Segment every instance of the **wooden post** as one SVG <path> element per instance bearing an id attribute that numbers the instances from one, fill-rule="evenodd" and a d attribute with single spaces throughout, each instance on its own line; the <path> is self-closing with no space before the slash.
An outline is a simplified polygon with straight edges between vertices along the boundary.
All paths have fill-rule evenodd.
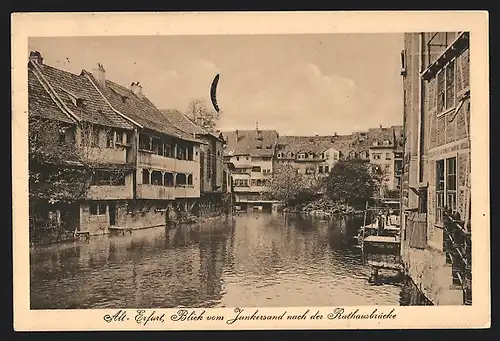
<path id="1" fill-rule="evenodd" d="M 365 259 L 364 246 L 365 230 L 367 214 L 368 205 L 368 201 L 366 201 L 365 205 L 365 209 L 363 223 L 361 237 L 361 247 L 362 255 L 363 263 Z"/>

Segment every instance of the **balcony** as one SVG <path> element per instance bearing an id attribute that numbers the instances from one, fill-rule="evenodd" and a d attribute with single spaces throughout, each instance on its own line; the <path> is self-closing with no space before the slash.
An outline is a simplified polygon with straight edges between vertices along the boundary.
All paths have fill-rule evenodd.
<path id="1" fill-rule="evenodd" d="M 94 185 L 90 187 L 87 197 L 92 200 L 117 200 L 124 199 L 124 200 L 133 198 L 133 193 L 131 185 L 118 186 L 106 185 Z"/>
<path id="2" fill-rule="evenodd" d="M 160 170 L 171 171 L 186 173 L 195 173 L 199 169 L 199 165 L 196 161 L 188 160 L 180 160 L 173 158 L 163 156 L 149 152 L 140 150 L 138 154 L 138 163 L 139 167 L 152 168 Z"/>
<path id="3" fill-rule="evenodd" d="M 127 160 L 127 149 L 122 147 L 114 148 L 92 147 L 88 147 L 86 148 L 82 148 L 81 151 L 85 158 L 92 162 L 100 163 L 115 164 L 125 164 Z"/>
<path id="4" fill-rule="evenodd" d="M 443 246 L 446 256 L 446 262 L 452 266 L 452 271 L 453 283 L 461 286 L 463 291 L 464 302 L 467 306 L 472 304 L 472 275 L 471 271 L 472 261 L 471 236 L 470 227 L 466 229 L 464 221 L 454 219 L 453 215 L 445 211 L 444 214 L 444 225 Z"/>
<path id="5" fill-rule="evenodd" d="M 139 184 L 137 185 L 136 194 L 138 199 L 145 199 L 168 200 L 175 200 L 175 188 L 173 187 L 162 186 L 158 185 Z"/>

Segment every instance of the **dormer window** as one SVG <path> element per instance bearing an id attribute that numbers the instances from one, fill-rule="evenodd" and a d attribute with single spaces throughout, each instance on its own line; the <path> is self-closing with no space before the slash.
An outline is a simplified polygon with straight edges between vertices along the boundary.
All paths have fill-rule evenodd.
<path id="1" fill-rule="evenodd" d="M 65 92 L 68 96 L 71 101 L 75 107 L 83 108 L 81 107 L 83 107 L 85 103 L 85 99 L 65 89 L 60 88 L 62 89 L 61 90 Z"/>

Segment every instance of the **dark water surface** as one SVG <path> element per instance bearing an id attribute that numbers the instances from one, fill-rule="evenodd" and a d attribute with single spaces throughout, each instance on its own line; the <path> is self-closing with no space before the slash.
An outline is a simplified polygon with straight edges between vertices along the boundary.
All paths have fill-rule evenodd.
<path id="1" fill-rule="evenodd" d="M 31 249 L 31 309 L 152 308 L 193 307 L 249 307 L 383 305 L 399 305 L 400 287 L 392 285 L 372 285 L 368 283 L 369 267 L 361 264 L 360 252 L 345 245 L 346 220 L 323 221 L 268 213 L 250 213 L 227 219 L 220 219 L 175 229 L 158 228 L 136 231 L 130 235 L 93 237 L 90 241 L 35 247 Z"/>

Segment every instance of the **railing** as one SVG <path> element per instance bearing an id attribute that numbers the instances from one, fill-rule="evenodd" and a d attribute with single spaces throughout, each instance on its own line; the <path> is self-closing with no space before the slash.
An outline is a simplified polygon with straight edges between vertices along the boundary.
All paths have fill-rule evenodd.
<path id="1" fill-rule="evenodd" d="M 464 222 L 449 212 L 444 211 L 444 224 L 443 249 L 446 254 L 446 262 L 452 266 L 453 283 L 462 287 L 464 294 L 464 302 L 467 306 L 472 304 L 472 276 L 471 267 L 472 263 L 471 234 L 470 227 L 466 228 Z"/>

